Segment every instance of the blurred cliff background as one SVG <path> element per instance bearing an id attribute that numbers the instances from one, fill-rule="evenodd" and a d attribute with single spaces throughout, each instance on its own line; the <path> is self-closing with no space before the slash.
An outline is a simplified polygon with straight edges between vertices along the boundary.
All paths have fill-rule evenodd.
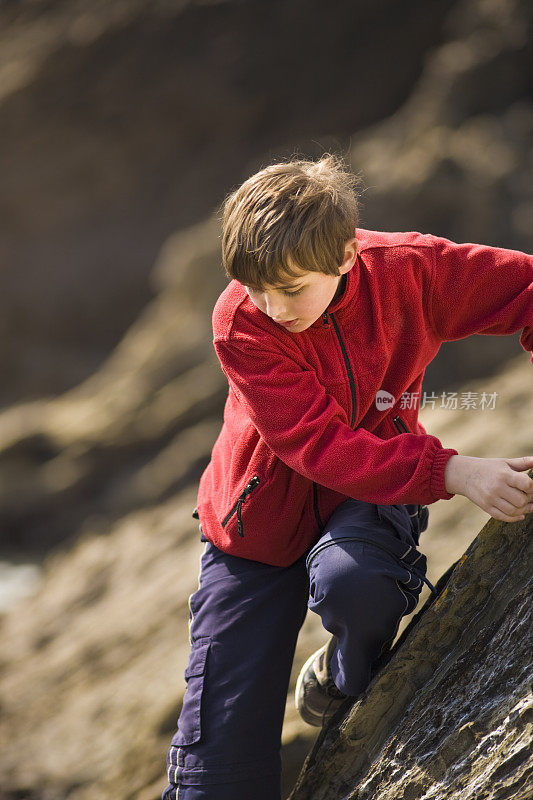
<path id="1" fill-rule="evenodd" d="M 196 588 L 201 545 L 193 511 L 198 481 L 220 427 L 227 386 L 211 345 L 211 310 L 226 281 L 220 264 L 218 208 L 225 194 L 262 165 L 293 155 L 315 158 L 327 150 L 341 153 L 363 177 L 361 227 L 389 230 L 419 230 L 453 238 L 533 251 L 533 6 L 526 0 L 357 0 L 353 2 L 239 0 L 92 0 L 0 0 L 0 375 L 0 799 L 5 800 L 155 800 L 164 786 L 165 753 L 179 712 L 188 653 L 187 598 Z M 460 398 L 457 409 L 426 406 L 420 416 L 427 430 L 464 454 L 495 457 L 533 454 L 531 365 L 516 336 L 474 338 L 445 345 L 426 372 L 425 391 Z M 432 581 L 461 553 L 488 516 L 463 498 L 433 504 L 423 549 L 428 553 Z M 289 696 L 284 733 L 284 785 L 287 793 L 317 732 L 298 721 Z M 305 657 L 325 639 L 317 617 L 309 614 L 300 637 L 291 686 Z M 494 394 L 495 408 L 461 407 L 462 392 Z"/>

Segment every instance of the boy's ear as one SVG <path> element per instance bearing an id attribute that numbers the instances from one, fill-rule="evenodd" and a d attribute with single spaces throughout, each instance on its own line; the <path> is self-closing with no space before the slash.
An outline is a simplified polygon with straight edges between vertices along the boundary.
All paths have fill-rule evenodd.
<path id="1" fill-rule="evenodd" d="M 340 273 L 344 274 L 350 270 L 354 265 L 358 250 L 358 242 L 356 238 L 352 238 L 345 243 L 345 250 L 344 259 L 342 263 L 339 268 Z"/>

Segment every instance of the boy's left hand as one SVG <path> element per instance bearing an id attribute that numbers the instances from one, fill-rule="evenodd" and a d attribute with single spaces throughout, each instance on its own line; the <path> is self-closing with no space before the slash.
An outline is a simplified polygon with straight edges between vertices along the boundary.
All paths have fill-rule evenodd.
<path id="1" fill-rule="evenodd" d="M 494 518 L 506 522 L 512 522 L 524 519 L 526 514 L 533 510 L 533 479 L 527 475 L 519 474 L 533 467 L 533 456 L 513 458 L 484 458 L 455 455 L 448 460 L 445 472 L 445 485 L 449 492 L 464 495 L 479 507 Z"/>

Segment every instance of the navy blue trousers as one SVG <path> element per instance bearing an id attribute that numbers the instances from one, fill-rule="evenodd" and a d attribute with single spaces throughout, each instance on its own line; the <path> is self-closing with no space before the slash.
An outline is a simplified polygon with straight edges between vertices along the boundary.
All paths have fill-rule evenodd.
<path id="1" fill-rule="evenodd" d="M 169 783 L 162 796 L 166 800 L 280 800 L 281 734 L 290 675 L 297 638 L 308 608 L 320 615 L 324 628 L 338 639 L 331 663 L 332 677 L 340 690 L 355 697 L 366 688 L 379 657 L 392 643 L 403 615 L 412 611 L 417 604 L 426 570 L 426 557 L 417 550 L 419 535 L 428 525 L 427 506 L 374 504 L 350 499 L 339 505 L 327 523 L 318 542 L 290 567 L 277 567 L 225 554 L 207 541 L 202 557 L 198 590 L 189 597 L 190 614 L 189 623 L 191 650 L 185 676 L 187 686 L 177 728 L 167 755 Z"/>

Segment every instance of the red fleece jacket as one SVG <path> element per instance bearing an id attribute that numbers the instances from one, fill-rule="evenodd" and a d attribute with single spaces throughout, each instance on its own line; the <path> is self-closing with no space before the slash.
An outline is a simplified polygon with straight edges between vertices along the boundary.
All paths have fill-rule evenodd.
<path id="1" fill-rule="evenodd" d="M 344 292 L 315 323 L 301 333 L 293 333 L 276 324 L 253 304 L 242 285 L 233 279 L 219 297 L 213 312 L 213 344 L 229 385 L 222 429 L 213 447 L 211 459 L 199 482 L 197 510 L 205 537 L 226 553 L 279 566 L 291 565 L 317 540 L 329 516 L 347 497 L 380 504 L 428 504 L 455 496 L 445 490 L 444 473 L 448 459 L 459 451 L 443 447 L 438 438 L 427 434 L 418 419 L 418 404 L 405 409 L 399 404 L 403 393 L 420 392 L 424 372 L 444 341 L 461 339 L 473 334 L 508 335 L 523 329 L 520 341 L 525 351 L 533 351 L 533 256 L 511 250 L 472 244 L 457 244 L 443 238 L 417 233 L 387 233 L 357 229 L 359 249 L 355 266 L 348 272 Z M 381 389 L 391 395 L 389 408 L 377 407 L 376 396 Z"/>

